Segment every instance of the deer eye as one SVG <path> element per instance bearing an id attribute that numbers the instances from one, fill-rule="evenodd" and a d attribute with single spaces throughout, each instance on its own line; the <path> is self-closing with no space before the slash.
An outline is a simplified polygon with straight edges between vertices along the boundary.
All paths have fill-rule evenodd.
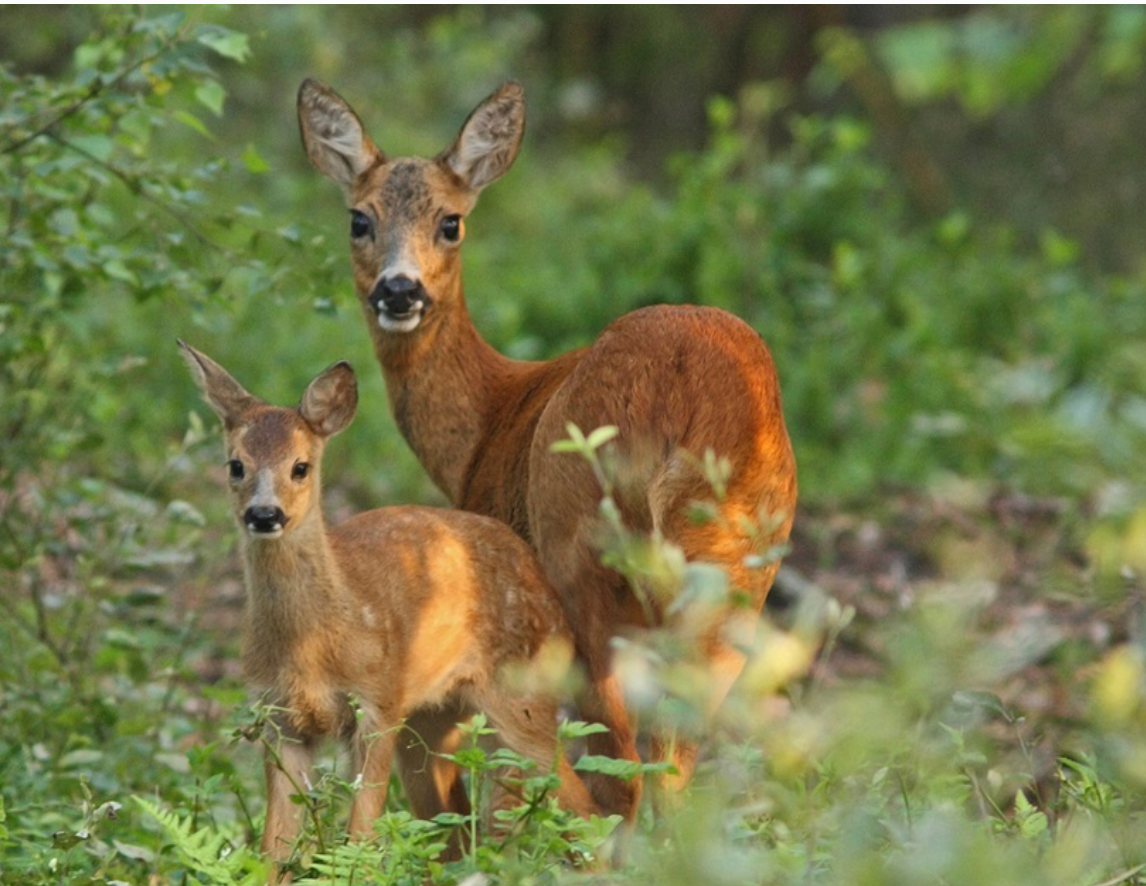
<path id="1" fill-rule="evenodd" d="M 370 235 L 372 226 L 369 217 L 363 213 L 356 210 L 350 210 L 351 218 L 350 232 L 353 239 L 359 239 Z"/>
<path id="2" fill-rule="evenodd" d="M 296 481 L 302 481 L 308 476 L 310 469 L 310 464 L 305 462 L 299 462 L 294 465 L 291 472 L 292 479 Z"/>
<path id="3" fill-rule="evenodd" d="M 454 243 L 458 242 L 461 236 L 462 230 L 462 220 L 460 215 L 449 215 L 442 219 L 440 226 L 440 231 L 442 236 L 447 242 Z"/>
<path id="4" fill-rule="evenodd" d="M 231 459 L 227 464 L 229 476 L 232 481 L 238 481 L 243 479 L 245 475 L 245 469 L 243 463 L 237 459 Z"/>

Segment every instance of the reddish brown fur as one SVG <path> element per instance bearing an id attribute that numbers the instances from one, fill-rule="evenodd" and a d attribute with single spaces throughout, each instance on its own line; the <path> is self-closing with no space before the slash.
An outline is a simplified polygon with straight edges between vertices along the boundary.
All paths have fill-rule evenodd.
<path id="1" fill-rule="evenodd" d="M 571 421 L 585 431 L 609 424 L 620 429 L 612 451 L 623 470 L 617 500 L 631 528 L 660 531 L 692 560 L 714 563 L 728 571 L 733 588 L 748 595 L 753 611 L 729 607 L 722 624 L 697 639 L 711 666 L 710 708 L 718 706 L 745 660 L 729 632 L 750 632 L 779 566 L 748 568 L 744 559 L 787 541 L 796 500 L 795 464 L 782 417 L 778 381 L 768 350 L 753 329 L 725 312 L 701 307 L 652 307 L 621 317 L 590 347 L 541 364 L 503 358 L 480 338 L 465 307 L 458 244 L 442 239 L 439 226 L 444 215 L 467 215 L 481 190 L 509 169 L 524 129 L 524 102 L 520 87 L 509 83 L 474 111 L 451 148 L 434 160 L 388 159 L 374 146 L 351 109 L 328 88 L 308 80 L 298 94 L 303 141 L 314 164 L 341 187 L 350 207 L 373 221 L 373 236 L 351 240 L 355 283 L 398 426 L 437 485 L 460 507 L 502 519 L 533 544 L 560 596 L 595 691 L 584 700 L 583 715 L 606 723 L 612 732 L 597 740 L 594 751 L 636 760 L 635 740 L 611 664 L 611 639 L 624 627 L 647 623 L 624 579 L 599 565 L 597 510 L 602 491 L 585 461 L 549 451 Z M 414 329 L 400 331 L 382 328 L 382 313 L 369 302 L 376 287 L 397 275 L 410 277 L 412 266 L 430 302 Z M 727 494 L 717 505 L 720 518 L 698 527 L 685 517 L 690 502 L 713 499 L 712 488 L 695 464 L 709 449 L 732 464 Z M 594 784 L 601 805 L 632 817 L 639 797 L 639 785 Z M 391 180 L 399 169 L 404 179 L 419 169 L 423 176 L 416 207 Z M 690 775 L 697 747 L 685 741 L 676 757 L 682 785 Z M 743 521 L 762 521 L 766 531 L 753 537 L 742 529 Z"/>
<path id="2" fill-rule="evenodd" d="M 250 682 L 277 710 L 267 737 L 268 814 L 262 847 L 279 863 L 286 859 L 298 834 L 300 809 L 289 798 L 307 778 L 314 744 L 327 735 L 349 741 L 363 786 L 353 799 L 350 833 L 367 836 L 384 806 L 392 757 L 397 753 L 400 773 L 416 813 L 426 818 L 447 810 L 466 812 L 467 803 L 454 770 L 432 755 L 453 750 L 453 725 L 474 710 L 485 712 L 507 747 L 560 775 L 559 800 L 582 816 L 596 811 L 585 787 L 556 747 L 557 702 L 545 692 L 508 689 L 502 676 L 508 666 L 532 662 L 544 651 L 572 647 L 560 604 L 528 546 L 500 522 L 474 514 L 419 507 L 390 508 L 363 513 L 328 531 L 321 512 L 320 465 L 326 439 L 349 423 L 357 398 L 350 367 L 340 364 L 313 381 L 297 411 L 261 405 L 208 358 L 183 345 L 194 376 L 225 424 L 228 456 L 244 465 L 244 476 L 231 482 L 240 526 L 252 501 L 280 506 L 286 519 L 280 535 L 270 538 L 243 531 L 243 557 L 248 595 L 243 667 Z M 291 473 L 302 462 L 311 466 L 302 480 Z M 405 723 L 414 738 L 398 741 Z"/>

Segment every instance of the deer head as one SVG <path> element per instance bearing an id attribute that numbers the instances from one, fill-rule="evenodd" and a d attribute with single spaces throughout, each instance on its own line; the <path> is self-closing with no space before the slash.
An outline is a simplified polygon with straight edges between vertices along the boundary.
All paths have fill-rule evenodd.
<path id="1" fill-rule="evenodd" d="M 464 238 L 465 221 L 483 189 L 506 173 L 514 162 L 524 133 L 525 107 L 522 87 L 510 81 L 479 105 L 467 119 L 453 145 L 434 159 L 389 158 L 367 137 L 361 122 L 347 103 L 329 88 L 309 78 L 302 84 L 298 97 L 298 113 L 304 147 L 316 168 L 341 188 L 350 212 L 350 237 L 356 289 L 366 312 L 383 332 L 402 335 L 428 329 L 463 306 L 459 247 Z"/>
<path id="2" fill-rule="evenodd" d="M 315 378 L 308 386 L 296 410 L 269 406 L 249 393 L 218 364 L 182 341 L 178 343 L 205 400 L 223 421 L 229 482 L 237 519 L 253 540 L 277 539 L 305 524 L 311 515 L 320 515 L 320 464 L 326 441 L 347 427 L 356 413 L 357 387 L 354 371 L 346 362 L 337 363 Z"/>

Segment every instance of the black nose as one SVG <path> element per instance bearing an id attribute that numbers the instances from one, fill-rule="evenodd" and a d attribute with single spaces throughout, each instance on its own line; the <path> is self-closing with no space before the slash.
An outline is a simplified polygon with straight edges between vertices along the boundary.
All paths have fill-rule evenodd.
<path id="1" fill-rule="evenodd" d="M 281 508 L 266 506 L 251 506 L 244 512 L 243 521 L 247 528 L 256 533 L 272 533 L 281 530 L 285 525 L 287 519 Z"/>
<path id="2" fill-rule="evenodd" d="M 402 316 L 408 314 L 419 300 L 424 303 L 428 300 L 421 283 L 403 275 L 379 281 L 369 298 L 370 305 L 377 313 L 383 309 L 393 316 Z"/>

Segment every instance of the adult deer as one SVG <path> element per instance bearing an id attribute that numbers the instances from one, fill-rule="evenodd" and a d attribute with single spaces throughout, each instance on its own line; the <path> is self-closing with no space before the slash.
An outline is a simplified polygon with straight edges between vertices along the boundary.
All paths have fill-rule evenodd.
<path id="1" fill-rule="evenodd" d="M 617 319 L 591 346 L 546 362 L 517 362 L 501 356 L 478 335 L 463 297 L 460 250 L 465 222 L 483 188 L 505 175 L 517 155 L 524 131 L 524 95 L 518 83 L 508 82 L 471 112 L 453 145 L 434 159 L 388 157 L 371 142 L 353 109 L 331 89 L 307 79 L 298 94 L 301 136 L 312 163 L 341 188 L 350 212 L 350 241 L 355 284 L 398 427 L 438 487 L 460 508 L 500 518 L 531 543 L 559 593 L 591 682 L 580 712 L 610 727 L 591 751 L 637 760 L 635 737 L 612 661 L 612 639 L 622 631 L 647 624 L 645 611 L 623 578 L 599 563 L 598 508 L 601 491 L 588 462 L 550 451 L 572 422 L 586 431 L 610 424 L 620 431 L 610 447 L 621 469 L 614 497 L 631 529 L 658 533 L 681 548 L 689 560 L 718 564 L 750 606 L 729 605 L 722 625 L 701 642 L 711 676 L 709 708 L 717 707 L 742 669 L 746 657 L 727 629 L 754 625 L 779 563 L 758 564 L 761 551 L 787 541 L 796 499 L 795 464 L 781 411 L 779 386 L 771 356 L 758 335 L 741 320 L 719 310 L 700 307 L 649 307 Z M 698 525 L 686 513 L 692 502 L 714 498 L 698 462 L 709 450 L 729 461 L 731 473 L 713 519 Z M 641 786 L 605 780 L 591 784 L 603 807 L 632 817 Z M 696 760 L 696 743 L 683 740 L 674 750 L 678 784 L 687 783 Z"/>
<path id="2" fill-rule="evenodd" d="M 469 805 L 452 768 L 437 757 L 452 736 L 440 727 L 439 711 L 484 711 L 507 747 L 559 776 L 558 800 L 570 810 L 586 817 L 597 810 L 588 790 L 557 747 L 558 701 L 544 689 L 516 686 L 505 673 L 572 646 L 559 601 L 528 545 L 499 521 L 475 514 L 421 507 L 395 507 L 363 512 L 328 530 L 322 513 L 320 471 L 326 441 L 349 425 L 357 407 L 357 381 L 348 363 L 336 364 L 310 383 L 297 410 L 269 406 L 251 395 L 219 365 L 181 341 L 182 352 L 206 400 L 223 421 L 232 501 L 240 528 L 247 597 L 243 666 L 249 680 L 274 708 L 266 737 L 268 807 L 262 848 L 276 863 L 271 879 L 276 881 L 299 833 L 301 811 L 291 798 L 308 781 L 314 748 L 322 737 L 342 738 L 350 743 L 358 789 L 352 803 L 349 827 L 354 836 L 369 835 L 384 806 L 394 756 L 414 812 L 425 819 L 444 811 L 465 812 Z"/>

